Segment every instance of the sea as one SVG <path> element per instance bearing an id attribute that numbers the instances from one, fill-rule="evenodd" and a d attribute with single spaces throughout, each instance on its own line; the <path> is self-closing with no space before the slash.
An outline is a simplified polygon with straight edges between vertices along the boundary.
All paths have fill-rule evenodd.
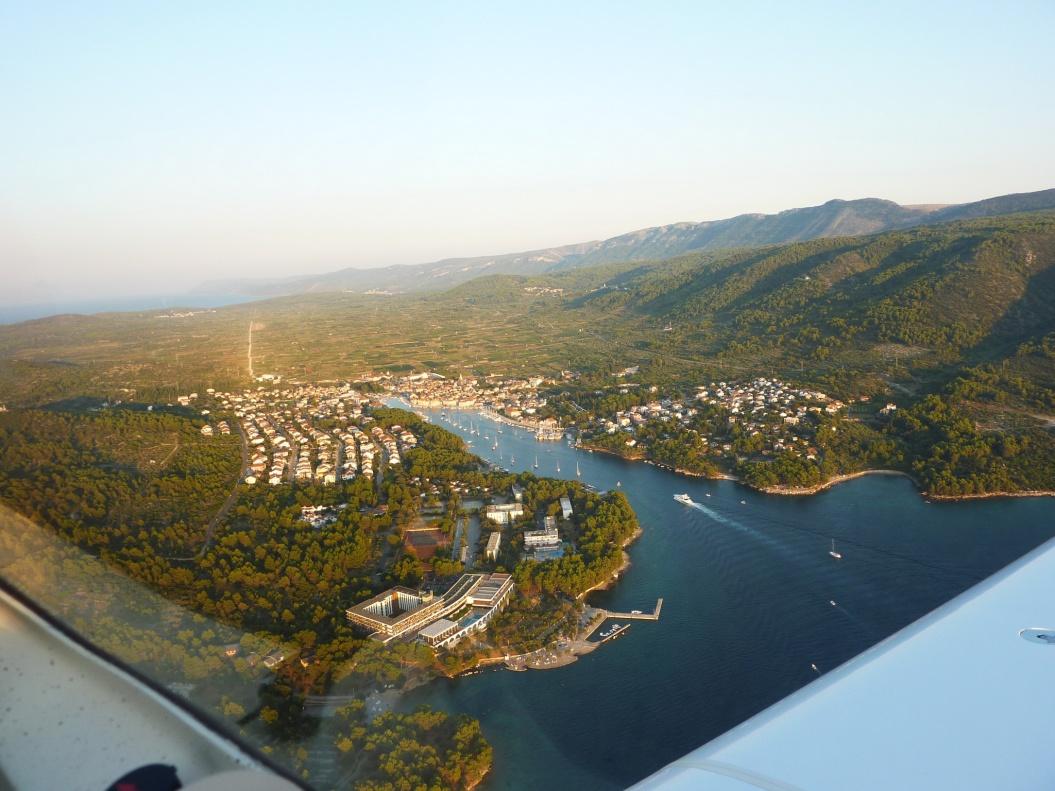
<path id="1" fill-rule="evenodd" d="M 202 309 L 219 307 L 252 301 L 259 298 L 229 293 L 188 293 L 179 294 L 101 297 L 90 299 L 60 299 L 29 304 L 0 304 L 0 325 L 15 323 L 62 314 L 76 314 L 87 315 L 106 312 L 161 310 L 175 308 Z"/>
<path id="2" fill-rule="evenodd" d="M 422 704 L 477 717 L 494 749 L 494 767 L 483 789 L 618 789 L 635 783 L 864 651 L 1055 535 L 1055 499 L 1011 498 L 965 502 L 929 502 L 906 478 L 877 475 L 859 478 L 810 497 L 764 495 L 734 482 L 693 479 L 646 464 L 573 448 L 566 442 L 537 442 L 531 433 L 495 423 L 474 412 L 418 410 L 433 422 L 466 438 L 475 454 L 507 469 L 553 477 L 576 478 L 601 490 L 623 490 L 634 508 L 645 532 L 629 549 L 631 566 L 610 590 L 591 593 L 588 602 L 614 611 L 652 610 L 660 596 L 665 600 L 659 622 L 635 621 L 626 634 L 569 666 L 553 670 L 516 672 L 499 669 L 432 683 L 404 695 L 399 707 L 407 711 Z M 674 493 L 688 493 L 697 506 L 675 503 Z M 833 540 L 842 560 L 830 556 Z"/>

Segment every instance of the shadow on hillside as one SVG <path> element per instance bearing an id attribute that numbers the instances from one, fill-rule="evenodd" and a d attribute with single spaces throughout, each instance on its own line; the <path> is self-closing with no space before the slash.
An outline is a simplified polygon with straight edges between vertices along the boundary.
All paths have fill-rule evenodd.
<path id="1" fill-rule="evenodd" d="M 983 340 L 964 352 L 965 359 L 972 363 L 988 362 L 1012 354 L 1024 342 L 1055 332 L 1055 261 L 1028 278 L 1023 296 L 1009 305 L 1006 311 L 990 328 Z"/>

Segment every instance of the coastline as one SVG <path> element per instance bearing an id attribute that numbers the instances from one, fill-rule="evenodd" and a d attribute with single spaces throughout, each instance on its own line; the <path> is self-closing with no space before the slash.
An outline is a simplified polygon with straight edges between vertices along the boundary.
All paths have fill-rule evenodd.
<path id="1" fill-rule="evenodd" d="M 834 476 L 823 482 L 809 487 L 788 486 L 780 485 L 760 488 L 750 485 L 737 476 L 727 473 L 710 476 L 658 463 L 641 456 L 628 457 L 610 450 L 580 443 L 577 447 L 613 456 L 628 462 L 641 462 L 687 477 L 710 480 L 728 480 L 765 494 L 790 497 L 807 496 L 821 493 L 839 484 L 869 475 L 885 475 L 905 477 L 913 483 L 920 496 L 933 501 L 948 502 L 991 499 L 1006 497 L 1055 497 L 1055 490 L 1000 491 L 957 495 L 938 494 L 925 491 L 914 476 L 904 471 L 884 468 L 863 470 Z"/>
<path id="2" fill-rule="evenodd" d="M 616 583 L 621 575 L 632 566 L 631 560 L 626 548 L 636 541 L 643 533 L 643 529 L 639 524 L 633 534 L 621 545 L 622 557 L 622 562 L 619 567 L 615 570 L 605 579 L 576 596 L 576 600 L 583 600 L 592 592 L 599 590 L 608 590 Z"/>
<path id="3" fill-rule="evenodd" d="M 560 668 L 577 661 L 579 657 L 595 650 L 600 645 L 587 643 L 584 636 L 577 635 L 566 648 L 567 653 L 558 654 L 551 649 L 546 647 L 521 655 L 499 655 L 481 656 L 472 665 L 452 674 L 442 673 L 448 678 L 455 678 L 476 673 L 488 667 L 502 665 L 508 670 L 516 672 L 527 670 L 547 670 Z M 617 583 L 621 575 L 631 567 L 631 559 L 626 549 L 643 534 L 643 529 L 639 524 L 633 534 L 621 545 L 622 563 L 605 579 L 576 596 L 576 601 L 581 601 L 593 591 L 609 589 Z M 544 656 L 548 654 L 554 658 L 543 664 L 532 662 L 531 657 Z"/>
<path id="4" fill-rule="evenodd" d="M 978 500 L 1001 498 L 1021 498 L 1044 497 L 1055 497 L 1055 490 L 1022 490 L 1024 491 L 1006 492 L 1002 491 L 998 492 L 990 492 L 973 494 L 953 495 L 925 494 L 930 499 L 944 502 Z"/>
<path id="5" fill-rule="evenodd" d="M 869 469 L 835 476 L 822 483 L 807 487 L 785 486 L 779 486 L 764 487 L 756 490 L 767 494 L 793 496 L 808 496 L 824 491 L 841 483 L 869 475 L 885 475 L 905 477 L 912 481 L 919 490 L 918 481 L 910 474 L 899 470 L 885 469 Z M 920 495 L 929 496 L 926 492 L 920 490 Z"/>

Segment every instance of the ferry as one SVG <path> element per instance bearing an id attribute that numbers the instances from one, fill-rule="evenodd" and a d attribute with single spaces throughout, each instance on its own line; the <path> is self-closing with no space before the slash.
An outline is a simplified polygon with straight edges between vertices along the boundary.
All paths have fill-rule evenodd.
<path id="1" fill-rule="evenodd" d="M 690 506 L 696 504 L 687 493 L 682 493 L 680 494 L 674 494 L 673 499 L 678 502 Z"/>

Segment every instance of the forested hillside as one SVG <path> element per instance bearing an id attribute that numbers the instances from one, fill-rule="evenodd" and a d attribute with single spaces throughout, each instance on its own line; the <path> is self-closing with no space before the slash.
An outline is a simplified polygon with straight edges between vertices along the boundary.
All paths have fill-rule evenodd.
<path id="1" fill-rule="evenodd" d="M 204 284 L 204 293 L 238 293 L 253 296 L 273 296 L 347 290 L 358 292 L 380 291 L 395 293 L 439 291 L 482 277 L 499 274 L 536 275 L 609 263 L 663 259 L 695 251 L 712 251 L 780 244 L 813 239 L 852 236 L 957 220 L 1055 208 L 1055 189 L 1001 196 L 980 201 L 948 206 L 902 206 L 892 201 L 870 198 L 851 200 L 831 200 L 819 206 L 796 208 L 773 214 L 752 213 L 721 220 L 697 222 L 682 222 L 637 230 L 605 240 L 584 242 L 524 252 L 462 258 L 451 258 L 429 263 L 369 269 L 350 268 L 328 273 L 259 281 L 227 281 Z"/>
<path id="2" fill-rule="evenodd" d="M 138 388 L 139 397 L 172 397 L 182 390 L 246 380 L 249 326 L 252 322 L 254 370 L 308 378 L 354 377 L 370 372 L 432 369 L 450 372 L 554 373 L 570 368 L 600 376 L 632 364 L 656 380 L 690 380 L 699 376 L 769 374 L 822 384 L 843 395 L 865 392 L 916 397 L 966 376 L 987 392 L 998 390 L 1034 407 L 1050 409 L 1055 372 L 1050 351 L 1055 337 L 1055 212 L 966 221 L 854 238 L 827 239 L 732 253 L 698 253 L 662 262 L 615 264 L 531 278 L 504 276 L 479 279 L 438 295 L 393 297 L 324 294 L 241 305 L 183 318 L 163 318 L 151 313 L 54 318 L 0 328 L 0 402 L 33 403 L 78 394 L 121 396 L 119 388 Z"/>

